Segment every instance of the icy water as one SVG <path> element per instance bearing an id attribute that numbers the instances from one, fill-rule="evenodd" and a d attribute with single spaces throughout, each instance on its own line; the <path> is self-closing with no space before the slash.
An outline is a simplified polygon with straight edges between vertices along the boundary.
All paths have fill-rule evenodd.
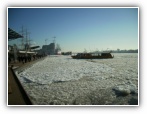
<path id="1" fill-rule="evenodd" d="M 21 71 L 19 69 L 15 72 L 28 94 L 32 101 L 36 105 L 138 105 L 138 78 L 139 80 L 138 71 L 138 54 L 136 53 L 131 54 L 127 53 L 123 54 L 111 54 L 115 57 L 112 59 L 103 59 L 83 60 L 79 60 L 73 59 L 69 56 L 51 56 L 46 58 L 42 61 L 38 62 L 34 64 L 30 67 L 26 68 Z"/>

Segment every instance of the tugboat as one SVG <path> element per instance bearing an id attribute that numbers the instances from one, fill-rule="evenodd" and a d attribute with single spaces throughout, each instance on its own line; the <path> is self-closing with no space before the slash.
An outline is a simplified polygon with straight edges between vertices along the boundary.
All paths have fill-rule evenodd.
<path id="1" fill-rule="evenodd" d="M 77 55 L 71 56 L 73 59 L 105 59 L 114 58 L 114 56 L 112 56 L 110 52 L 108 53 L 101 53 L 97 54 L 93 53 L 78 53 Z"/>

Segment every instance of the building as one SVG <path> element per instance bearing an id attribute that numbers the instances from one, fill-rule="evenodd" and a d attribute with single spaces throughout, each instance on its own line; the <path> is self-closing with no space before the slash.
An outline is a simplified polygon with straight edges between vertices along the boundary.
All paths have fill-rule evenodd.
<path id="1" fill-rule="evenodd" d="M 55 54 L 55 43 L 51 43 L 48 45 L 43 45 L 41 50 L 39 52 L 40 54 L 44 54 L 53 55 Z"/>

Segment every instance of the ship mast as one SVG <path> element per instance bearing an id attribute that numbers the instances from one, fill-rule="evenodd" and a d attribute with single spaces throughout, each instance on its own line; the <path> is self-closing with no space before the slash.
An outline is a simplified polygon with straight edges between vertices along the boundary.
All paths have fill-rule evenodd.
<path id="1" fill-rule="evenodd" d="M 30 36 L 30 32 L 27 31 L 27 28 L 26 30 L 26 42 L 25 47 L 25 51 L 28 51 L 30 47 L 30 38 L 27 36 Z"/>
<path id="2" fill-rule="evenodd" d="M 21 48 L 23 51 L 24 47 L 24 29 L 22 25 L 22 28 L 21 33 L 23 37 L 22 36 L 21 44 Z"/>

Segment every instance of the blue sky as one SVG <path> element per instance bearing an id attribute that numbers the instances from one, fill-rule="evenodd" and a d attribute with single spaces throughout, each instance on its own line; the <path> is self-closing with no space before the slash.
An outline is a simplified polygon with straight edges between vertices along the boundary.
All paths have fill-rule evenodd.
<path id="1" fill-rule="evenodd" d="M 8 27 L 20 33 L 22 25 L 31 33 L 30 38 L 34 44 L 41 46 L 45 44 L 45 39 L 48 39 L 47 44 L 51 43 L 53 40 L 53 36 L 56 36 L 56 43 L 58 43 L 63 51 L 81 52 L 85 50 L 90 51 L 101 50 L 105 50 L 108 48 L 113 50 L 120 49 L 138 49 L 138 8 L 8 8 Z M 21 44 L 21 40 L 19 39 L 13 41 L 9 41 L 9 44 Z"/>

